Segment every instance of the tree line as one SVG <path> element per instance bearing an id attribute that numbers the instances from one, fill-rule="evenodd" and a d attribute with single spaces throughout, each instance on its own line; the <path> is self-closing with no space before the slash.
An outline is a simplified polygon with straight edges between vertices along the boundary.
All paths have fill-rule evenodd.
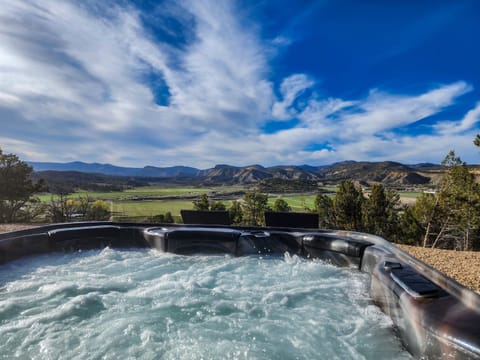
<path id="1" fill-rule="evenodd" d="M 26 163 L 20 160 L 18 156 L 14 154 L 5 154 L 0 147 L 0 223 L 30 222 L 40 218 L 53 222 L 62 222 L 74 220 L 107 220 L 110 216 L 109 206 L 105 201 L 91 198 L 87 196 L 76 199 L 67 198 L 67 192 L 64 190 L 59 190 L 56 195 L 52 196 L 50 202 L 46 203 L 39 200 L 35 195 L 39 193 L 49 191 L 43 179 L 34 182 L 32 178 L 33 168 Z"/>
<path id="2" fill-rule="evenodd" d="M 441 164 L 446 172 L 435 191 L 420 194 L 413 205 L 403 205 L 397 192 L 386 188 L 381 184 L 374 184 L 367 195 L 353 180 L 345 180 L 338 185 L 336 193 L 332 196 L 322 193 L 316 195 L 313 209 L 305 208 L 305 211 L 316 212 L 319 216 L 319 228 L 338 229 L 366 232 L 380 236 L 390 241 L 428 247 L 435 247 L 462 250 L 480 250 L 480 186 L 475 180 L 474 175 L 454 151 L 450 151 Z M 33 181 L 31 176 L 33 169 L 14 154 L 4 154 L 0 147 L 0 223 L 29 222 L 39 217 L 52 222 L 59 222 L 77 220 L 107 220 L 110 216 L 109 206 L 105 201 L 91 198 L 87 196 L 74 199 L 68 197 L 61 191 L 48 202 L 42 202 L 34 195 L 48 190 L 43 180 Z M 288 212 L 292 209 L 284 199 L 278 198 L 270 208 L 268 204 L 268 195 L 258 191 L 246 192 L 242 200 L 234 200 L 228 209 L 222 201 L 211 201 L 206 193 L 192 203 L 195 210 L 228 211 L 234 225 L 259 226 L 264 225 L 264 211 Z M 173 216 L 168 213 L 155 216 L 152 220 L 158 222 L 174 222 Z M 474 141 L 475 146 L 480 146 L 480 135 Z"/>
<path id="3" fill-rule="evenodd" d="M 336 193 L 332 196 L 322 193 L 315 195 L 314 209 L 304 208 L 308 212 L 316 212 L 319 216 L 319 227 L 326 229 L 337 229 L 370 233 L 380 236 L 390 241 L 426 247 L 435 247 L 460 250 L 480 250 L 480 188 L 473 174 L 454 152 L 450 151 L 441 164 L 446 173 L 434 191 L 420 194 L 413 205 L 401 204 L 399 193 L 391 189 L 387 189 L 381 184 L 373 184 L 367 195 L 353 180 L 345 180 L 338 185 Z M 259 226 L 264 225 L 264 211 L 288 212 L 292 210 L 285 200 L 278 198 L 271 208 L 268 204 L 268 195 L 256 190 L 245 194 L 242 200 L 235 200 L 228 209 L 222 201 L 210 201 L 206 193 L 193 203 L 194 210 L 228 211 L 234 225 Z"/>
<path id="4" fill-rule="evenodd" d="M 391 241 L 426 247 L 435 247 L 459 250 L 480 250 L 480 188 L 474 175 L 460 158 L 456 156 L 454 151 L 450 151 L 441 164 L 446 170 L 435 191 L 420 194 L 413 205 L 401 205 L 399 194 L 392 190 L 385 189 L 382 184 L 374 184 L 368 197 L 364 195 L 361 188 L 356 186 L 352 180 L 343 181 L 338 187 L 336 194 L 331 198 L 322 194 L 318 194 L 315 200 L 315 210 L 319 215 L 321 228 L 341 229 L 366 232 L 380 236 Z"/>
<path id="5" fill-rule="evenodd" d="M 246 192 L 242 200 L 234 200 L 228 210 L 224 203 L 220 201 L 210 201 L 207 194 L 202 194 L 198 200 L 193 201 L 193 209 L 201 211 L 228 211 L 231 220 L 234 225 L 257 226 L 261 226 L 265 225 L 264 214 L 267 211 L 287 212 L 292 210 L 291 208 L 285 200 L 280 198 L 276 199 L 272 207 L 268 206 L 268 194 L 261 193 L 260 191 L 249 191 L 251 192 Z"/>

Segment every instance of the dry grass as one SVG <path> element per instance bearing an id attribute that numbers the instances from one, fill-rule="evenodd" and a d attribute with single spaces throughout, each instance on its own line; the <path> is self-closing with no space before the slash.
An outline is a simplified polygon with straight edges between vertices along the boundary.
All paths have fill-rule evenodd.
<path id="1" fill-rule="evenodd" d="M 28 229 L 40 226 L 41 225 L 23 224 L 0 224 L 0 233 L 22 230 Z"/>

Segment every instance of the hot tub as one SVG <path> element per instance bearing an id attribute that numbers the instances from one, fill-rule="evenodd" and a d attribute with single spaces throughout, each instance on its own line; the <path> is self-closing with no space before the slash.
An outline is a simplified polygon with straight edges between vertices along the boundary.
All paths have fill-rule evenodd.
<path id="1" fill-rule="evenodd" d="M 132 356 L 148 355 L 152 348 L 166 358 L 187 357 L 177 352 L 181 347 L 190 349 L 218 338 L 220 353 L 203 353 L 204 357 L 220 358 L 222 353 L 235 358 L 274 358 L 281 355 L 282 345 L 264 334 L 285 334 L 283 354 L 288 357 L 312 358 L 322 340 L 334 346 L 324 348 L 325 353 L 334 354 L 337 348 L 337 358 L 370 358 L 376 354 L 381 357 L 407 358 L 393 340 L 383 340 L 382 326 L 387 333 L 394 329 L 405 349 L 417 358 L 480 358 L 480 296 L 408 255 L 383 239 L 366 234 L 338 231 L 314 231 L 310 229 L 254 228 L 172 225 L 158 226 L 101 222 L 62 224 L 0 235 L 0 256 L 5 274 L 16 274 L 12 267 L 21 274 L 3 278 L 4 295 L 7 288 L 40 271 L 48 279 L 55 278 L 55 271 L 68 271 L 79 258 L 96 263 L 104 257 L 113 257 L 112 262 L 104 265 L 108 269 L 123 261 L 130 261 L 128 256 L 140 257 L 140 264 L 160 259 L 188 265 L 205 262 L 210 267 L 221 266 L 226 267 L 224 283 L 236 290 L 235 284 L 247 288 L 245 293 L 232 293 L 222 300 L 228 316 L 238 316 L 229 326 L 219 323 L 214 314 L 222 311 L 222 305 L 212 305 L 211 293 L 223 294 L 227 288 L 204 284 L 202 278 L 193 281 L 191 291 L 202 306 L 194 307 L 185 324 L 200 322 L 212 339 L 201 332 L 184 333 L 185 329 L 178 329 L 167 337 L 166 318 L 176 307 L 150 312 L 139 306 L 138 312 L 149 314 L 148 321 L 133 317 L 131 327 L 123 324 L 118 342 L 131 331 L 140 333 L 139 348 L 134 348 Z M 126 268 L 132 270 L 140 267 L 135 276 L 152 276 L 142 290 L 108 282 L 108 272 L 97 285 L 95 277 L 85 280 L 93 290 L 86 285 L 71 285 L 83 279 L 66 280 L 65 289 L 54 289 L 61 277 L 50 286 L 43 284 L 42 291 L 67 300 L 63 303 L 52 303 L 53 318 L 61 318 L 60 323 L 54 323 L 62 334 L 62 309 L 94 330 L 103 328 L 113 336 L 115 321 L 107 315 L 117 302 L 129 303 L 123 296 L 130 291 L 145 291 L 162 285 L 166 273 L 151 273 L 137 264 Z M 37 320 L 27 324 L 42 334 L 41 326 L 46 320 L 41 315 L 41 307 L 16 308 L 21 301 L 17 299 L 13 303 L 5 302 L 1 327 L 21 322 L 23 316 L 33 313 Z M 191 342 L 175 348 L 171 343 L 168 352 L 145 344 L 167 343 L 182 333 Z M 254 324 L 277 330 L 255 333 L 254 327 L 232 334 L 227 331 L 231 324 Z M 95 341 L 83 343 L 80 329 L 78 334 L 59 341 L 67 346 L 88 349 Z M 322 276 L 341 284 L 340 288 L 323 288 L 322 282 L 316 282 Z M 345 319 L 351 328 L 343 323 L 347 333 L 325 331 L 325 326 L 341 325 Z M 377 305 L 391 319 L 392 329 L 373 309 L 371 304 Z M 300 306 L 304 298 L 327 297 L 327 305 L 321 302 Z M 331 275 L 301 278 L 310 271 L 312 265 L 320 274 L 324 271 Z M 349 343 L 332 341 L 348 337 L 351 332 L 360 335 Z M 185 276 L 180 282 L 187 283 L 195 274 L 184 269 Z M 54 269 L 47 264 L 59 262 L 60 257 L 65 263 Z M 380 343 L 371 342 L 367 350 L 361 344 L 369 344 L 367 339 L 381 339 Z M 150 327 L 150 320 L 165 327 L 159 329 Z M 235 305 L 235 297 L 244 302 L 244 308 Z M 299 319 L 295 326 L 289 328 L 289 319 Z M 67 322 L 68 331 L 81 325 Z M 180 297 L 167 300 L 172 303 L 186 301 Z M 239 276 L 254 287 L 249 288 L 239 281 Z M 315 314 L 334 314 L 330 317 L 316 318 Z M 177 318 L 173 317 L 169 326 L 175 329 Z M 111 348 L 101 356 L 115 356 Z M 341 299 L 349 297 L 353 301 L 343 305 Z M 15 260 L 35 253 L 38 257 Z M 365 292 L 351 290 L 360 287 L 364 284 Z M 331 264 L 340 267 L 334 275 Z M 214 324 L 226 330 L 217 333 Z M 49 342 L 41 344 L 48 353 Z M 361 308 L 369 309 L 363 318 Z M 205 278 L 215 279 L 215 275 L 207 274 Z M 78 343 L 69 344 L 70 339 L 77 339 Z M 86 274 L 88 268 L 76 272 Z M 354 279 L 352 284 L 347 282 L 347 277 Z M 254 308 L 263 302 L 266 307 Z M 247 277 L 247 269 L 252 269 L 251 275 Z M 385 349 L 390 349 L 390 356 L 386 355 Z M 264 269 L 275 269 L 272 274 Z M 248 303 L 249 296 L 256 300 Z M 11 342 L 20 341 L 13 336 Z M 182 255 L 196 255 L 187 258 Z M 100 271 L 92 268 L 94 274 Z"/>

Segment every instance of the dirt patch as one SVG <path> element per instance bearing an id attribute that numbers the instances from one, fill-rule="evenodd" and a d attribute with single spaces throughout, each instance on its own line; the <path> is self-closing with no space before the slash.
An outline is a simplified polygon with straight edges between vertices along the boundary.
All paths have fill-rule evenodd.
<path id="1" fill-rule="evenodd" d="M 480 292 L 480 252 L 460 251 L 444 250 L 402 245 L 396 245 L 411 255 L 433 267 L 444 274 L 452 278 L 467 287 L 477 292 Z"/>
<path id="2" fill-rule="evenodd" d="M 416 201 L 416 198 L 408 197 L 402 197 L 401 195 L 400 199 L 401 203 L 407 205 L 414 205 Z"/>
<path id="3" fill-rule="evenodd" d="M 41 226 L 41 224 L 0 224 L 0 233 L 10 232 L 14 231 L 23 230 L 29 229 Z"/>

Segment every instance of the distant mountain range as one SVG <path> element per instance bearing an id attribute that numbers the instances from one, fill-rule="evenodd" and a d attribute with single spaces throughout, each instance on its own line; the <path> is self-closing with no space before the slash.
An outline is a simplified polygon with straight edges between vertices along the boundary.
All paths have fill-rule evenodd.
<path id="1" fill-rule="evenodd" d="M 92 174 L 99 174 L 118 177 L 180 179 L 186 180 L 190 178 L 196 182 L 200 181 L 205 184 L 250 184 L 261 180 L 273 178 L 287 180 L 308 180 L 337 182 L 347 178 L 366 183 L 377 182 L 394 185 L 411 185 L 426 184 L 432 181 L 438 171 L 438 165 L 425 163 L 414 165 L 405 165 L 400 163 L 388 161 L 382 162 L 367 162 L 345 161 L 323 166 L 312 166 L 308 165 L 294 166 L 282 166 L 264 167 L 260 165 L 253 165 L 241 167 L 226 165 L 218 165 L 213 168 L 201 170 L 196 168 L 183 166 L 163 167 L 148 166 L 140 168 L 121 167 L 109 164 L 89 163 L 79 162 L 61 163 L 29 162 L 39 177 L 42 172 L 48 172 L 51 178 L 53 172 L 78 172 Z"/>
<path id="2" fill-rule="evenodd" d="M 159 177 L 163 178 L 183 176 L 196 176 L 200 170 L 195 168 L 182 166 L 164 167 L 162 168 L 158 167 L 148 166 L 141 168 L 121 167 L 109 164 L 87 163 L 76 161 L 74 162 L 63 163 L 47 162 L 28 162 L 29 165 L 33 167 L 35 172 L 48 171 L 74 171 L 86 173 L 99 174 L 115 176 L 140 177 Z"/>

